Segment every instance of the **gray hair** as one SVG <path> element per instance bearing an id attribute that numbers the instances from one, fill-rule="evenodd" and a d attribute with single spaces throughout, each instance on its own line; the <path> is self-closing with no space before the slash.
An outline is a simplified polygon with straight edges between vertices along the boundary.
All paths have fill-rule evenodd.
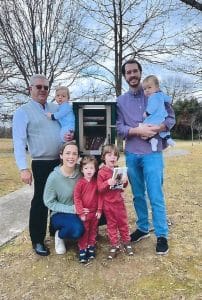
<path id="1" fill-rule="evenodd" d="M 30 86 L 34 85 L 35 81 L 38 79 L 40 79 L 45 80 L 49 82 L 49 81 L 46 77 L 45 75 L 41 74 L 35 74 L 31 76 L 30 81 Z"/>

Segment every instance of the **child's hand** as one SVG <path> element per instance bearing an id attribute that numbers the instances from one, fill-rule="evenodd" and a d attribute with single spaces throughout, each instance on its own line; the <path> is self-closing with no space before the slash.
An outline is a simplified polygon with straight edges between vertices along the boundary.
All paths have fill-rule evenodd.
<path id="1" fill-rule="evenodd" d="M 108 180 L 108 185 L 111 186 L 112 186 L 116 184 L 116 180 L 111 178 L 109 179 Z"/>
<path id="2" fill-rule="evenodd" d="M 64 134 L 64 138 L 66 142 L 73 140 L 74 136 L 74 131 L 71 130 L 69 131 Z"/>
<path id="3" fill-rule="evenodd" d="M 126 175 L 122 177 L 122 183 L 124 184 L 128 182 L 128 177 Z"/>
<path id="4" fill-rule="evenodd" d="M 83 208 L 83 214 L 85 214 L 85 215 L 89 213 L 90 212 L 88 208 Z"/>
<path id="5" fill-rule="evenodd" d="M 51 114 L 53 113 L 47 112 L 46 115 L 50 120 L 51 118 Z"/>
<path id="6" fill-rule="evenodd" d="M 96 216 L 98 220 L 101 218 L 101 212 L 96 212 Z"/>
<path id="7" fill-rule="evenodd" d="M 83 221 L 86 221 L 86 215 L 80 215 L 80 219 Z"/>
<path id="8" fill-rule="evenodd" d="M 145 111 L 143 114 L 143 115 L 144 120 L 147 116 L 147 113 Z"/>
<path id="9" fill-rule="evenodd" d="M 125 197 L 125 193 L 123 192 L 121 192 L 121 195 L 124 201 L 126 201 Z"/>

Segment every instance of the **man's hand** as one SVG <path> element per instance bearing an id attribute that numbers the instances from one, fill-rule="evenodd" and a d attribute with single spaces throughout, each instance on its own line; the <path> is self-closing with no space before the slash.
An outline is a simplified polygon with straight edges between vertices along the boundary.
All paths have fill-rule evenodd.
<path id="1" fill-rule="evenodd" d="M 46 115 L 50 120 L 51 118 L 52 113 L 48 112 L 47 111 Z"/>
<path id="2" fill-rule="evenodd" d="M 25 170 L 21 170 L 20 173 L 21 180 L 26 184 L 27 184 L 31 185 L 32 183 L 32 172 L 28 169 L 23 169 Z"/>
<path id="3" fill-rule="evenodd" d="M 140 138 L 145 138 L 145 139 L 153 137 L 153 136 L 162 131 L 165 129 L 165 125 L 163 124 L 159 125 L 141 124 L 141 126 L 139 127 L 132 128 L 129 130 L 129 134 L 132 135 L 136 135 L 142 137 Z"/>
<path id="4" fill-rule="evenodd" d="M 162 131 L 167 131 L 168 130 L 165 125 L 166 124 L 161 123 L 163 124 L 157 125 L 152 125 L 153 130 L 157 131 L 156 132 L 156 133 L 160 133 Z"/>
<path id="5" fill-rule="evenodd" d="M 68 132 L 64 134 L 64 140 L 67 142 L 73 140 L 74 136 L 74 132 L 72 130 L 68 131 Z"/>

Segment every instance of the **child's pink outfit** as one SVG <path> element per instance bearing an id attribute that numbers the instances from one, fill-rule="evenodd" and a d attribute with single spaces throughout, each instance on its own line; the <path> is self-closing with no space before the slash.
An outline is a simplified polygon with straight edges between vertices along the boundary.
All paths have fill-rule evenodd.
<path id="1" fill-rule="evenodd" d="M 82 237 L 78 240 L 79 249 L 86 249 L 90 246 L 95 246 L 96 240 L 97 230 L 98 224 L 98 220 L 95 213 L 100 212 L 101 214 L 102 209 L 102 205 L 101 200 L 98 194 L 97 184 L 97 180 L 93 177 L 90 181 L 87 181 L 84 177 L 79 179 L 74 189 L 74 201 L 76 212 L 81 218 L 82 214 L 86 216 L 86 221 L 83 221 L 85 229 L 85 231 Z M 88 208 L 90 212 L 89 213 L 85 215 L 83 211 L 84 208 Z"/>
<path id="2" fill-rule="evenodd" d="M 127 213 L 123 197 L 122 198 L 123 189 L 110 189 L 110 186 L 108 184 L 108 179 L 112 178 L 113 170 L 105 166 L 104 166 L 99 169 L 97 180 L 98 190 L 102 199 L 103 203 L 103 211 L 105 215 L 107 222 L 107 231 L 110 241 L 111 246 L 115 247 L 119 245 L 119 233 L 123 244 L 128 244 L 130 241 L 130 237 L 129 230 Z M 128 183 L 123 186 L 126 187 Z"/>

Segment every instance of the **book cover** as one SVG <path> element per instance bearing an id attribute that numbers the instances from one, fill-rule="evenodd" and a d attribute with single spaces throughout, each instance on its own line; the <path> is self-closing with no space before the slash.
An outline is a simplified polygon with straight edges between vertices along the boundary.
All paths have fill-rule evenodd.
<path id="1" fill-rule="evenodd" d="M 127 167 L 115 167 L 113 171 L 113 175 L 112 177 L 115 181 L 116 179 L 116 184 L 110 187 L 110 189 L 123 189 L 122 178 L 127 176 Z"/>

